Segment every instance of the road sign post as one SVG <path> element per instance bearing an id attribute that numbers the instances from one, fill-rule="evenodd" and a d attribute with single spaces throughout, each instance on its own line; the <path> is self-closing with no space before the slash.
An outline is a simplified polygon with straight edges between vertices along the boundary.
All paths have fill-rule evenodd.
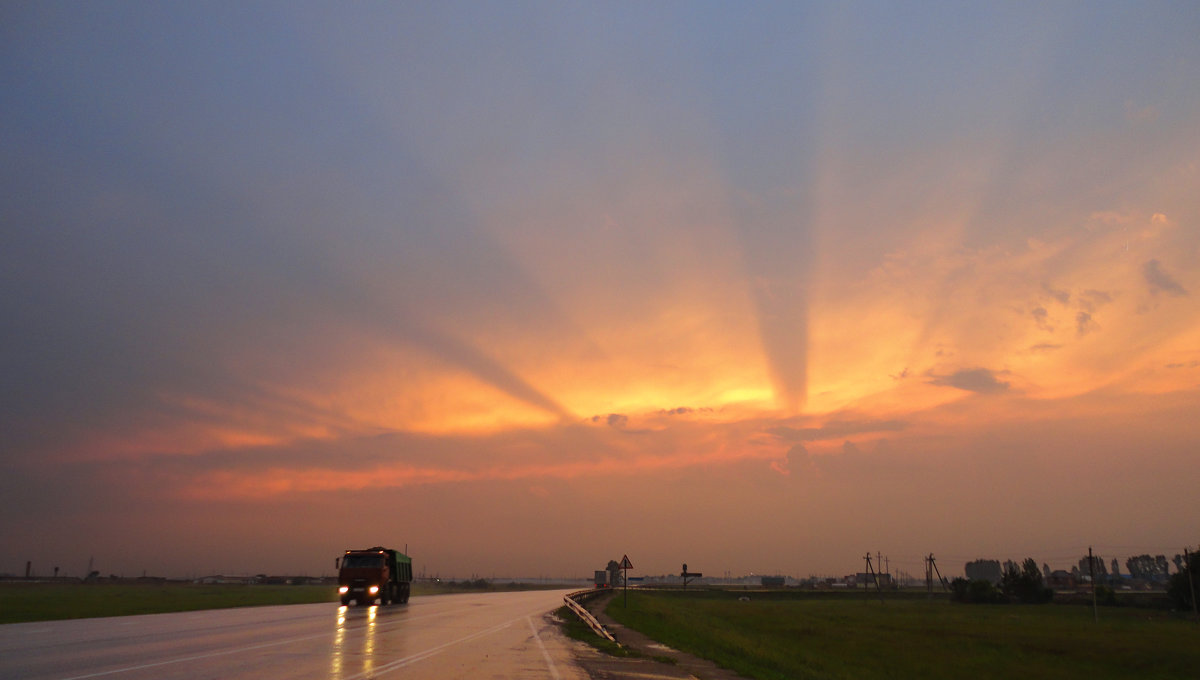
<path id="1" fill-rule="evenodd" d="M 685 562 L 682 566 L 681 577 L 683 581 L 683 587 L 686 588 L 690 579 L 699 578 L 704 575 L 700 572 L 689 572 L 687 564 Z"/>
<path id="2" fill-rule="evenodd" d="M 623 572 L 623 587 L 624 591 L 623 595 L 624 599 L 623 606 L 627 608 L 628 579 L 628 575 L 627 573 L 629 569 L 633 568 L 633 566 L 627 554 L 625 554 L 619 566 Z"/>

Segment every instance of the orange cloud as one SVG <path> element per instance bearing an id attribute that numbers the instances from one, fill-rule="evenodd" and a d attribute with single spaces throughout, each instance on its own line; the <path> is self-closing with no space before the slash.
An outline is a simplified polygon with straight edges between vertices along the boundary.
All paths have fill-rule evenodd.
<path id="1" fill-rule="evenodd" d="M 469 470 L 432 467 L 418 467 L 401 463 L 377 466 L 366 470 L 345 471 L 332 469 L 275 467 L 270 469 L 238 472 L 219 470 L 200 475 L 189 481 L 181 493 L 184 497 L 203 500 L 260 499 L 287 494 L 403 487 L 473 481 L 560 479 L 638 475 L 662 470 L 683 468 L 697 465 L 720 464 L 749 459 L 769 460 L 778 457 L 778 453 L 757 447 L 742 447 L 735 449 L 717 447 L 701 453 L 695 450 L 677 451 L 666 455 L 610 456 L 595 460 L 577 460 L 568 462 L 481 466 Z"/>

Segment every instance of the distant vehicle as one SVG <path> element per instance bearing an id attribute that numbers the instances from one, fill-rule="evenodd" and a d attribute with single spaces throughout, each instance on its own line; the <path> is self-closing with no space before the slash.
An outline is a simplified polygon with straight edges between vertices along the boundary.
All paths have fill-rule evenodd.
<path id="1" fill-rule="evenodd" d="M 347 550 L 340 561 L 338 580 L 341 605 L 349 605 L 352 600 L 360 606 L 373 605 L 377 600 L 383 605 L 409 602 L 412 577 L 412 561 L 410 557 L 396 550 L 376 546 L 365 550 Z"/>
<path id="2" fill-rule="evenodd" d="M 612 584 L 610 581 L 610 573 L 605 570 L 595 570 L 594 584 L 595 588 L 611 588 Z"/>

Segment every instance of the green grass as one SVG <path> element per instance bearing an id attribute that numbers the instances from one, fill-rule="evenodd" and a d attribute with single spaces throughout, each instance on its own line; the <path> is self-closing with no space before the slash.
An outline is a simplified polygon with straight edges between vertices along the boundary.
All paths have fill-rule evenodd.
<path id="1" fill-rule="evenodd" d="M 562 627 L 565 634 L 569 637 L 586 643 L 603 653 L 616 657 L 624 657 L 639 656 L 636 652 L 611 641 L 598 635 L 567 606 L 563 606 L 557 610 L 556 615 L 563 622 Z"/>
<path id="2" fill-rule="evenodd" d="M 1095 623 L 1090 608 L 1062 605 L 965 605 L 920 598 L 890 599 L 886 602 L 850 595 L 820 596 L 792 593 L 750 593 L 751 602 L 738 602 L 739 592 L 654 593 L 630 592 L 628 609 L 615 598 L 605 611 L 613 618 L 675 648 L 701 656 L 757 680 L 789 680 L 805 678 L 1010 678 L 1193 678 L 1200 677 L 1200 626 L 1162 611 L 1130 608 L 1102 609 L 1099 623 Z"/>
<path id="3" fill-rule="evenodd" d="M 328 586 L 286 585 L 105 584 L 0 583 L 0 623 L 143 614 L 253 606 L 332 602 L 336 600 L 336 589 Z"/>

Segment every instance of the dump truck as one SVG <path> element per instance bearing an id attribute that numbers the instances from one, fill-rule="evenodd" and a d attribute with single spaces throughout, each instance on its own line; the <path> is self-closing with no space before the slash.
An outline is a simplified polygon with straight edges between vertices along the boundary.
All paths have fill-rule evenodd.
<path id="1" fill-rule="evenodd" d="M 396 550 L 378 546 L 362 550 L 347 550 L 340 559 L 338 579 L 341 605 L 348 606 L 353 600 L 360 606 L 371 606 L 378 600 L 382 606 L 392 603 L 405 603 L 409 600 L 412 577 L 412 561 L 410 557 Z"/>

